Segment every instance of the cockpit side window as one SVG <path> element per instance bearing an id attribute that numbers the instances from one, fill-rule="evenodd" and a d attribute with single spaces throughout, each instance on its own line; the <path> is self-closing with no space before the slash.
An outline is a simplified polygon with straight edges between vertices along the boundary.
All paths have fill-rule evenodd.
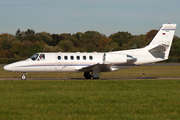
<path id="1" fill-rule="evenodd" d="M 45 55 L 44 54 L 40 54 L 39 58 L 41 59 L 39 60 L 45 60 Z"/>
<path id="2" fill-rule="evenodd" d="M 32 59 L 34 61 L 38 58 L 39 54 L 35 54 L 29 58 Z"/>

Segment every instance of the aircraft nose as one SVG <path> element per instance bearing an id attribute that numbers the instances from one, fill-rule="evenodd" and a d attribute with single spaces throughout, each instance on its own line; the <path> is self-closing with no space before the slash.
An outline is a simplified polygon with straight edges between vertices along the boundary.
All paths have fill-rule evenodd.
<path id="1" fill-rule="evenodd" d="M 13 71 L 10 65 L 5 65 L 4 68 L 4 70 L 9 71 Z"/>

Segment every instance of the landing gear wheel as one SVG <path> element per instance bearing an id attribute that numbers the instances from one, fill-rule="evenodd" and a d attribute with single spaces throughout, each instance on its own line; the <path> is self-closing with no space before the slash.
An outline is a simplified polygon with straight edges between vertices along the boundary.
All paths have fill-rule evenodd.
<path id="1" fill-rule="evenodd" d="M 99 79 L 99 76 L 98 72 L 94 72 L 92 76 L 93 79 Z"/>
<path id="2" fill-rule="evenodd" d="M 85 78 L 87 79 L 91 79 L 91 74 L 89 72 L 85 72 L 84 75 Z"/>
<path id="3" fill-rule="evenodd" d="M 25 74 L 24 73 L 21 77 L 22 80 L 26 80 L 26 78 L 27 78 Z"/>
<path id="4" fill-rule="evenodd" d="M 93 79 L 99 79 L 99 77 L 93 77 Z"/>

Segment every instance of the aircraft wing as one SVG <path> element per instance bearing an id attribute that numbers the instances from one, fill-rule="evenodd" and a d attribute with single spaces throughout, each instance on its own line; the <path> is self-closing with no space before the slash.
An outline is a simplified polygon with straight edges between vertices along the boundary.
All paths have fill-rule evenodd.
<path id="1" fill-rule="evenodd" d="M 94 70 L 92 69 L 96 67 L 97 68 L 99 68 L 100 72 L 106 72 L 111 71 L 111 67 L 110 69 L 111 65 L 112 64 L 101 64 L 97 63 L 97 64 L 86 67 L 80 68 L 82 69 L 77 69 L 77 71 L 84 72 L 91 72 Z"/>

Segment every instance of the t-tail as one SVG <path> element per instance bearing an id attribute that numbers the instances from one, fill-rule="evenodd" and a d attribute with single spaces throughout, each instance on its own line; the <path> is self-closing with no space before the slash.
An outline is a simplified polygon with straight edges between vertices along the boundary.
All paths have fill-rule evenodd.
<path id="1" fill-rule="evenodd" d="M 176 24 L 163 24 L 162 26 L 156 35 L 147 47 L 144 48 L 149 51 L 155 58 L 160 58 L 164 60 L 168 59 L 169 54 L 171 47 L 175 31 L 176 27 Z"/>

